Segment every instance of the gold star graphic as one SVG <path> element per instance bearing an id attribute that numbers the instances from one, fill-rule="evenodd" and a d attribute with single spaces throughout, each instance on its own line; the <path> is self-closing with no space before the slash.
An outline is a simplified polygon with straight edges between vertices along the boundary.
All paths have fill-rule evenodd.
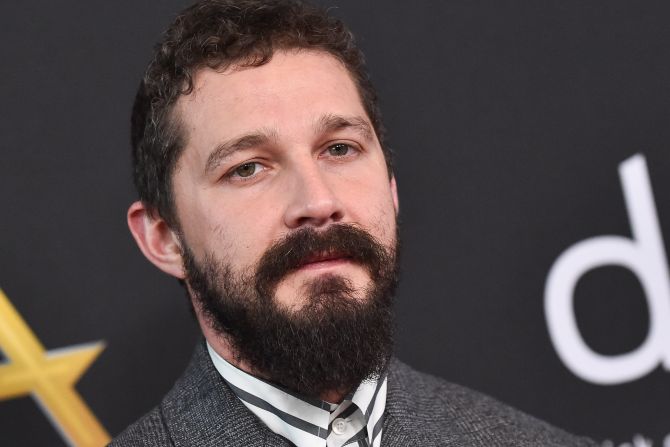
<path id="1" fill-rule="evenodd" d="M 0 401 L 30 395 L 34 398 L 67 443 L 72 446 L 83 447 L 100 447 L 109 443 L 110 437 L 75 389 L 75 384 L 104 348 L 104 344 L 100 342 L 79 345 L 61 349 L 46 351 L 30 328 L 0 288 L 0 348 L 9 361 L 0 367 Z"/>

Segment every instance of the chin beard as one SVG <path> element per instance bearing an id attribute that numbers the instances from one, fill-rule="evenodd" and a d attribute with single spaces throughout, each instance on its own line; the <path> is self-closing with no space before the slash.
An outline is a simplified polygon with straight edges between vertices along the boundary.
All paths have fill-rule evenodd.
<path id="1" fill-rule="evenodd" d="M 273 245 L 263 254 L 253 274 L 234 274 L 229 262 L 218 259 L 210 253 L 199 263 L 182 238 L 183 256 L 187 281 L 193 296 L 194 305 L 201 311 L 207 323 L 231 346 L 236 361 L 245 363 L 259 376 L 306 396 L 317 397 L 332 391 L 345 394 L 353 390 L 364 380 L 378 378 L 385 369 L 392 352 L 394 320 L 391 301 L 398 280 L 398 238 L 392 248 L 387 249 L 367 232 L 353 225 L 337 224 L 320 233 L 309 227 L 297 230 Z M 305 283 L 299 306 L 292 308 L 280 305 L 275 297 L 276 285 L 288 274 L 299 267 L 315 253 L 336 253 L 365 268 L 370 276 L 369 285 L 363 290 L 356 290 L 347 278 L 332 274 L 324 274 Z"/>

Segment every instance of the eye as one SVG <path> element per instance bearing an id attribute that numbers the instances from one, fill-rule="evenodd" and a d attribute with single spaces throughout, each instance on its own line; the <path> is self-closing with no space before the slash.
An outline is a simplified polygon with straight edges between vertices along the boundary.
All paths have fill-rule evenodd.
<path id="1" fill-rule="evenodd" d="M 231 175 L 242 178 L 247 178 L 251 177 L 256 174 L 262 169 L 262 165 L 257 162 L 247 162 L 237 167 L 232 171 Z"/>
<path id="2" fill-rule="evenodd" d="M 339 143 L 332 145 L 327 148 L 328 153 L 332 156 L 339 157 L 349 155 L 353 148 L 349 145 L 344 143 Z"/>

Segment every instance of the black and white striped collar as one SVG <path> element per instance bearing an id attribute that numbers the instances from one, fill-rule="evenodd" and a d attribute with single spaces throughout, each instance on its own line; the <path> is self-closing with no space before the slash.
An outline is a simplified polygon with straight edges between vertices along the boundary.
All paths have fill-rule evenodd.
<path id="1" fill-rule="evenodd" d="M 286 438 L 298 447 L 310 447 L 369 446 L 376 447 L 380 446 L 384 412 L 386 403 L 387 383 L 386 375 L 378 380 L 364 382 L 339 405 L 304 397 L 255 377 L 235 367 L 218 355 L 211 346 L 207 344 L 209 354 L 216 369 L 235 393 L 242 403 L 273 431 Z"/>

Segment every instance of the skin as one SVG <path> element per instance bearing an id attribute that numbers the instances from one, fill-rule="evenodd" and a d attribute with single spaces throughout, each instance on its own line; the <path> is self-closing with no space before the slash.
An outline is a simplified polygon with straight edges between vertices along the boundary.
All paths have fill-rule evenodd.
<path id="1" fill-rule="evenodd" d="M 389 176 L 381 147 L 352 80 L 343 64 L 327 53 L 308 50 L 278 51 L 266 65 L 250 68 L 233 67 L 222 72 L 204 68 L 196 74 L 193 92 L 179 99 L 175 108 L 186 135 L 186 146 L 177 164 L 173 180 L 176 209 L 184 238 L 198 260 L 209 254 L 230 265 L 235 273 L 251 272 L 264 251 L 274 242 L 292 231 L 308 226 L 320 231 L 335 223 L 356 223 L 388 247 L 393 247 L 398 203 L 395 178 Z M 134 202 L 128 212 L 129 228 L 145 256 L 160 269 L 177 278 L 185 279 L 178 237 L 160 217 L 153 218 L 141 202 Z M 315 260 L 292 273 L 279 283 L 274 299 L 295 313 L 304 305 L 303 286 L 320 275 L 335 274 L 349 279 L 358 292 L 355 299 L 362 299 L 371 279 L 362 267 L 343 258 L 328 258 L 315 254 Z M 196 314 L 206 339 L 222 358 L 254 375 L 253 366 L 235 362 L 233 347 L 212 329 L 196 305 Z M 321 397 L 327 400 L 340 401 L 343 393 L 334 390 Z"/>

